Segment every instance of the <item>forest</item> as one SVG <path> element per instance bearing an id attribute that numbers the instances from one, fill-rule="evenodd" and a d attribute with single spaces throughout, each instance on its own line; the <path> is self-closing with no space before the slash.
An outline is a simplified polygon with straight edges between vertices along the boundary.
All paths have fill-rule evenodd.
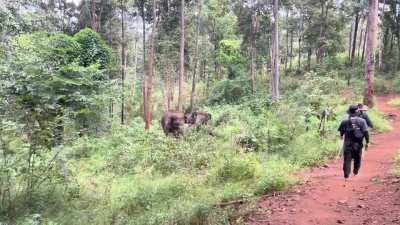
<path id="1" fill-rule="evenodd" d="M 396 0 L 127 0 L 0 0 L 0 224 L 55 225 L 105 224 L 170 225 L 247 224 L 249 215 L 254 213 L 257 201 L 262 195 L 288 189 L 301 181 L 293 174 L 302 169 L 322 166 L 340 153 L 341 143 L 336 130 L 344 117 L 349 104 L 362 103 L 370 107 L 368 114 L 374 123 L 373 134 L 391 130 L 390 122 L 376 106 L 375 96 L 400 92 L 400 2 Z M 168 112 L 178 115 L 210 115 L 203 124 L 181 124 L 178 133 L 164 130 Z"/>

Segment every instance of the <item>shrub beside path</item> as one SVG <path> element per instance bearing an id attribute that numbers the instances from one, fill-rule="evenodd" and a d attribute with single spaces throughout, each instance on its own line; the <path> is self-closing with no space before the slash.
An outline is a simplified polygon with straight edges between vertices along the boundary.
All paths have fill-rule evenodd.
<path id="1" fill-rule="evenodd" d="M 257 204 L 257 212 L 248 218 L 248 224 L 253 225 L 330 225 L 334 224 L 367 225 L 371 224 L 384 225 L 400 224 L 400 180 L 391 175 L 395 155 L 400 149 L 400 109 L 389 105 L 390 96 L 378 97 L 378 107 L 383 113 L 394 115 L 391 124 L 393 129 L 389 132 L 374 135 L 371 139 L 372 143 L 368 151 L 364 153 L 360 175 L 351 178 L 345 187 L 342 171 L 342 159 L 334 160 L 321 168 L 315 168 L 299 174 L 302 184 L 295 187 L 288 192 L 272 194 L 261 198 Z"/>

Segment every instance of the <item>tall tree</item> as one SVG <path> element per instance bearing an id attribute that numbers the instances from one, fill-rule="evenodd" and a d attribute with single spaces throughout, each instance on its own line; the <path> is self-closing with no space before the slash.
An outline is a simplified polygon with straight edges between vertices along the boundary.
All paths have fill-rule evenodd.
<path id="1" fill-rule="evenodd" d="M 143 105 L 145 104 L 146 100 L 146 78 L 145 80 L 146 72 L 146 47 L 146 24 L 145 5 L 146 0 L 138 0 L 137 2 L 139 7 L 140 15 L 142 19 L 142 55 L 143 53 L 142 60 L 143 65 L 142 82 L 142 89 L 143 101 Z M 146 112 L 145 111 L 145 107 L 143 107 L 144 111 L 143 112 L 143 117 L 146 122 L 145 116 Z"/>
<path id="2" fill-rule="evenodd" d="M 120 2 L 121 12 L 121 124 L 124 124 L 125 120 L 125 107 L 124 103 L 125 103 L 124 95 L 125 73 L 126 53 L 125 30 L 125 0 L 121 0 Z"/>
<path id="3" fill-rule="evenodd" d="M 354 26 L 353 40 L 351 52 L 351 66 L 354 66 L 355 58 L 356 45 L 358 29 L 359 25 L 360 15 L 359 5 L 361 1 L 362 0 L 359 0 L 358 3 L 358 5 L 356 7 L 355 17 Z"/>
<path id="4" fill-rule="evenodd" d="M 178 106 L 178 111 L 183 112 L 184 91 L 184 84 L 185 80 L 184 75 L 185 71 L 184 70 L 184 60 L 185 40 L 185 0 L 181 0 L 181 16 L 180 14 L 181 30 L 180 49 L 179 71 L 179 87 Z"/>
<path id="5" fill-rule="evenodd" d="M 353 29 L 354 24 L 353 23 L 350 27 L 349 35 L 348 50 L 348 57 L 351 65 L 351 57 L 352 45 Z"/>
<path id="6" fill-rule="evenodd" d="M 359 37 L 358 49 L 357 56 L 358 60 L 360 60 L 361 47 L 363 42 L 363 35 L 365 35 L 364 32 L 365 34 L 364 23 L 365 17 L 364 15 L 363 20 L 362 18 L 360 25 L 361 23 L 361 29 Z"/>
<path id="7" fill-rule="evenodd" d="M 289 16 L 290 10 L 288 7 L 286 10 L 286 36 L 285 41 L 286 39 L 285 56 L 285 68 L 284 66 L 285 75 L 287 74 L 288 70 L 289 51 Z"/>
<path id="8" fill-rule="evenodd" d="M 280 96 L 279 91 L 279 71 L 280 67 L 279 48 L 279 0 L 273 0 L 273 8 L 274 24 L 273 31 L 272 58 L 273 61 L 272 66 L 272 98 L 274 102 L 280 101 L 279 100 Z"/>
<path id="9" fill-rule="evenodd" d="M 152 100 L 153 76 L 153 72 L 154 60 L 155 44 L 157 32 L 158 20 L 156 12 L 156 0 L 153 0 L 153 24 L 150 42 L 150 53 L 147 71 L 147 76 L 146 95 L 144 104 L 145 120 L 145 130 L 149 130 L 151 123 L 151 117 L 152 111 L 151 113 Z"/>
<path id="10" fill-rule="evenodd" d="M 92 0 L 91 5 L 91 28 L 96 31 L 98 31 L 98 17 L 96 13 L 96 0 Z"/>
<path id="11" fill-rule="evenodd" d="M 364 97 L 363 101 L 366 106 L 373 107 L 374 105 L 374 98 L 373 100 L 374 92 L 374 88 L 373 86 L 374 82 L 375 58 L 375 53 L 377 33 L 378 8 L 378 0 L 369 0 L 368 23 L 367 35 L 366 50 L 366 59 L 364 73 Z"/>
<path id="12" fill-rule="evenodd" d="M 195 42 L 195 53 L 194 66 L 192 80 L 192 86 L 190 100 L 190 110 L 193 111 L 194 109 L 195 92 L 196 84 L 196 73 L 198 66 L 199 56 L 199 43 L 200 23 L 202 4 L 202 0 L 198 0 L 198 11 L 196 27 Z"/>
<path id="13" fill-rule="evenodd" d="M 256 84 L 256 74 L 257 66 L 256 62 L 257 58 L 257 47 L 256 43 L 257 35 L 259 31 L 260 27 L 259 22 L 259 18 L 258 13 L 256 9 L 256 4 L 253 0 L 252 2 L 251 11 L 251 21 L 250 42 L 250 53 L 251 63 L 250 67 L 251 73 L 252 86 L 252 90 L 253 94 L 255 92 Z"/>
<path id="14" fill-rule="evenodd" d="M 300 13 L 299 11 L 300 17 L 300 21 L 298 27 L 298 69 L 300 72 L 301 64 L 302 42 L 303 28 L 304 30 L 303 23 L 303 14 L 302 5 L 300 5 Z"/>

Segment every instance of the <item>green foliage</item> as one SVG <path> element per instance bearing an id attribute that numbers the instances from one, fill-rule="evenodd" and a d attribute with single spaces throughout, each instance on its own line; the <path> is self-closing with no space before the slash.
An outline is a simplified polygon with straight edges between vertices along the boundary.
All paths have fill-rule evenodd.
<path id="1" fill-rule="evenodd" d="M 400 93 L 400 76 L 398 75 L 394 78 L 393 85 L 393 91 L 397 93 Z"/>
<path id="2" fill-rule="evenodd" d="M 224 39 L 219 42 L 219 46 L 217 54 L 217 62 L 219 63 L 227 69 L 227 74 L 229 79 L 233 79 L 243 75 L 246 68 L 245 58 L 242 55 L 240 51 L 240 40 L 234 39 Z"/>
<path id="3" fill-rule="evenodd" d="M 400 98 L 395 98 L 391 100 L 390 99 L 389 104 L 393 106 L 400 107 Z"/>
<path id="4" fill-rule="evenodd" d="M 0 168 L 8 168 L 5 170 L 1 169 L 0 176 L 6 195 L 1 195 L 0 216 L 12 217 L 28 213 L 32 210 L 42 210 L 46 204 L 52 204 L 51 195 L 69 197 L 66 193 L 59 194 L 58 189 L 60 184 L 68 180 L 68 169 L 63 161 L 60 146 L 73 136 L 75 132 L 84 133 L 89 129 L 98 129 L 102 116 L 103 102 L 107 100 L 105 90 L 108 84 L 105 74 L 99 63 L 104 63 L 104 67 L 109 67 L 109 61 L 102 61 L 94 57 L 92 61 L 86 60 L 87 65 L 81 65 L 79 55 L 83 48 L 89 51 L 85 46 L 86 42 L 78 43 L 74 38 L 63 34 L 51 35 L 41 32 L 31 34 L 21 35 L 13 39 L 8 52 L 1 52 L 5 60 L 0 62 L 0 69 L 1 83 L 0 96 L 2 100 L 1 121 L 0 129 L 2 158 Z M 76 36 L 78 40 L 85 39 L 85 35 L 92 40 L 91 44 L 101 43 L 99 36 L 92 31 L 87 30 Z M 98 50 L 99 54 L 109 59 L 111 55 L 109 51 L 100 47 Z M 55 198 L 55 204 L 63 201 Z M 94 45 L 93 50 L 100 46 Z"/>
<path id="5" fill-rule="evenodd" d="M 8 97 L 9 102 L 28 111 L 35 110 L 38 114 L 31 114 L 44 123 L 53 122 L 57 123 L 58 117 L 71 114 L 71 118 L 76 120 L 77 124 L 87 128 L 89 123 L 94 124 L 90 119 L 100 115 L 99 108 L 105 99 L 104 95 L 107 85 L 105 70 L 101 69 L 109 66 L 111 55 L 109 48 L 105 46 L 99 35 L 88 29 L 79 33 L 74 37 L 63 35 L 48 36 L 44 33 L 36 33 L 29 35 L 24 35 L 14 40 L 14 48 L 4 65 L 2 73 L 6 87 L 4 95 Z M 92 55 L 89 57 L 83 53 Z"/>
<path id="6" fill-rule="evenodd" d="M 237 103 L 244 97 L 250 93 L 251 91 L 250 81 L 248 80 L 224 80 L 215 84 L 213 88 L 207 101 L 211 105 L 228 103 L 229 104 L 233 103 Z"/>
<path id="7" fill-rule="evenodd" d="M 79 63 L 83 66 L 88 66 L 94 63 L 99 63 L 100 69 L 104 69 L 108 68 L 112 60 L 111 49 L 106 45 L 105 41 L 101 38 L 99 34 L 88 28 L 81 30 L 76 34 L 74 36 L 74 40 L 79 44 L 79 48 L 77 52 L 79 59 Z"/>
<path id="8" fill-rule="evenodd" d="M 341 147 L 338 140 L 332 139 L 327 139 L 322 137 L 316 133 L 307 133 L 298 135 L 290 145 L 286 152 L 288 159 L 294 164 L 298 164 L 300 167 L 320 165 L 326 162 L 325 160 L 331 158 L 336 155 L 340 152 Z"/>
<path id="9" fill-rule="evenodd" d="M 371 109 L 373 110 L 368 111 L 368 115 L 371 120 L 372 121 L 373 121 L 374 128 L 372 129 L 378 132 L 386 132 L 391 130 L 392 128 L 390 125 L 388 120 L 384 119 L 382 113 L 375 109 Z"/>
<path id="10" fill-rule="evenodd" d="M 228 158 L 224 160 L 221 164 L 221 167 L 217 169 L 216 174 L 217 179 L 218 183 L 222 182 L 231 181 L 240 181 L 252 178 L 254 177 L 255 169 L 254 164 L 255 166 L 256 162 L 252 162 L 249 158 L 247 158 L 244 156 L 240 156 L 236 158 Z"/>
<path id="11" fill-rule="evenodd" d="M 376 77 L 374 83 L 374 87 L 375 93 L 379 94 L 381 95 L 390 93 L 392 91 L 392 87 L 391 86 L 392 82 L 390 81 L 388 81 L 382 78 L 380 78 Z"/>

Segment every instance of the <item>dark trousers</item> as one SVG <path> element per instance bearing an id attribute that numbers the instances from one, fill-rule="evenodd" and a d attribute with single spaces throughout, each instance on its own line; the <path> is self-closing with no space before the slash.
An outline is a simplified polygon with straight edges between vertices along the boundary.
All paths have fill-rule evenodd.
<path id="1" fill-rule="evenodd" d="M 355 143 L 350 146 L 346 146 L 344 150 L 344 160 L 343 165 L 344 177 L 347 178 L 349 177 L 351 170 L 351 163 L 353 159 L 354 161 L 353 172 L 356 176 L 361 166 L 362 150 L 363 145 L 358 143 Z"/>

